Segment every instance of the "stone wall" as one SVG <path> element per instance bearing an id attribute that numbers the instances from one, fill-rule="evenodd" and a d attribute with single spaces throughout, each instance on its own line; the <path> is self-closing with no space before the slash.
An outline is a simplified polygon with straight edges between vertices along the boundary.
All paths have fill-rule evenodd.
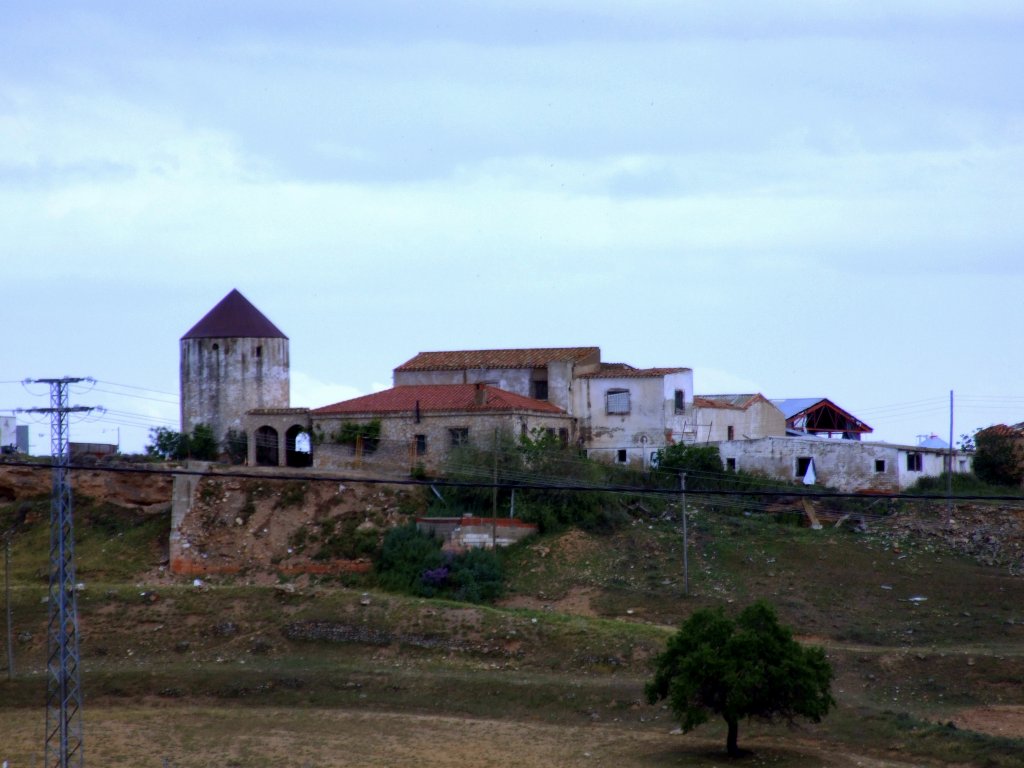
<path id="1" fill-rule="evenodd" d="M 290 402 L 289 381 L 289 353 L 288 340 L 284 338 L 189 338 L 181 340 L 180 374 L 181 430 L 189 433 L 199 423 L 210 424 L 217 441 L 222 440 L 228 429 L 243 430 L 243 416 L 249 410 L 263 408 L 287 408 Z"/>

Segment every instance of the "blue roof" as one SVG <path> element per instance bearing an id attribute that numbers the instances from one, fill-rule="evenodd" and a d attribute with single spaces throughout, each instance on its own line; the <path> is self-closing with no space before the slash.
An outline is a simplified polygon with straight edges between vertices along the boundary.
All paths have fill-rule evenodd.
<path id="1" fill-rule="evenodd" d="M 812 397 L 810 398 L 793 398 L 772 400 L 772 403 L 781 410 L 787 420 L 797 414 L 810 408 L 827 399 L 823 397 Z"/>

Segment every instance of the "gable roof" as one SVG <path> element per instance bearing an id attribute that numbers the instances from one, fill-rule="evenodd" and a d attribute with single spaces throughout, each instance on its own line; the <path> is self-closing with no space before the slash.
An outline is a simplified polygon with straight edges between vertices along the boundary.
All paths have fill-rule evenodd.
<path id="1" fill-rule="evenodd" d="M 475 412 L 500 411 L 528 411 L 552 414 L 565 414 L 562 409 L 546 401 L 537 400 L 491 386 L 472 384 L 435 384 L 431 385 L 404 385 L 315 409 L 310 412 L 315 416 L 355 414 L 381 414 L 412 413 L 418 408 L 420 412 L 442 411 Z M 477 394 L 480 389 L 484 392 L 483 403 L 479 404 Z"/>
<path id="2" fill-rule="evenodd" d="M 692 369 L 681 367 L 670 367 L 639 369 L 624 363 L 601 363 L 599 368 L 595 371 L 579 374 L 577 378 L 659 378 L 667 375 L 689 371 Z"/>
<path id="3" fill-rule="evenodd" d="M 553 361 L 575 362 L 599 362 L 601 350 L 597 347 L 569 347 L 567 348 L 538 348 L 421 352 L 395 369 L 395 371 L 421 371 L 444 370 L 541 368 Z"/>
<path id="4" fill-rule="evenodd" d="M 791 398 L 771 401 L 785 416 L 788 428 L 811 433 L 843 433 L 858 434 L 874 432 L 872 428 L 828 399 L 820 398 Z"/>
<path id="5" fill-rule="evenodd" d="M 181 339 L 212 338 L 289 338 L 278 328 L 236 289 L 233 289 L 185 334 Z"/>

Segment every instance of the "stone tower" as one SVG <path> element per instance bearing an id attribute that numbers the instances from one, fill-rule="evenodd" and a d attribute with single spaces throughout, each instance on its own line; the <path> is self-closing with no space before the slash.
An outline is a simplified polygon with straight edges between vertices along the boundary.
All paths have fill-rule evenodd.
<path id="1" fill-rule="evenodd" d="M 212 427 L 215 438 L 222 444 L 228 429 L 243 430 L 243 417 L 248 410 L 259 408 L 287 408 L 289 404 L 289 342 L 287 337 L 237 290 L 232 290 L 180 339 L 180 399 L 182 432 L 191 432 L 197 424 L 206 423 Z"/>

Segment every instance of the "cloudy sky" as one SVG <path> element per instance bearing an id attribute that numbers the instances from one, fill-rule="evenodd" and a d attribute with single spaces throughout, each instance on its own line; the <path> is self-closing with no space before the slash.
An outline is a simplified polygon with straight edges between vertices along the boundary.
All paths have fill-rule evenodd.
<path id="1" fill-rule="evenodd" d="M 1024 6 L 1017 0 L 847 2 L 601 0 L 388 2 L 36 2 L 8 0 L 0 21 L 0 313 L 3 331 L 0 410 L 48 404 L 23 378 L 91 375 L 99 383 L 75 391 L 72 402 L 109 408 L 72 427 L 72 438 L 142 448 L 151 425 L 177 426 L 178 338 L 232 288 L 238 288 L 291 338 L 293 406 L 319 406 L 389 385 L 391 369 L 421 350 L 598 345 L 608 361 L 694 368 L 697 393 L 760 391 L 772 398 L 827 396 L 872 425 L 878 439 L 906 442 L 933 431 L 947 437 L 949 392 L 956 391 L 956 435 L 991 423 L 1024 421 L 1024 359 L 1017 344 L 1024 316 Z M 48 426 L 32 424 L 33 449 L 47 451 Z"/>

